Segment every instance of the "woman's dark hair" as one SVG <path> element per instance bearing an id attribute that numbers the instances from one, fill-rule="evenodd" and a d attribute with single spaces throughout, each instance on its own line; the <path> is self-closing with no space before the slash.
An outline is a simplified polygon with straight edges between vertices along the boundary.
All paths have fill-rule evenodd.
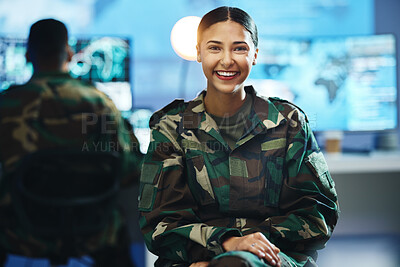
<path id="1" fill-rule="evenodd" d="M 197 32 L 197 43 L 200 44 L 202 35 L 205 30 L 214 24 L 225 21 L 233 21 L 243 26 L 250 34 L 253 42 L 256 48 L 258 47 L 258 32 L 255 23 L 249 14 L 239 8 L 223 6 L 215 9 L 211 11 L 204 15 L 200 22 Z"/>

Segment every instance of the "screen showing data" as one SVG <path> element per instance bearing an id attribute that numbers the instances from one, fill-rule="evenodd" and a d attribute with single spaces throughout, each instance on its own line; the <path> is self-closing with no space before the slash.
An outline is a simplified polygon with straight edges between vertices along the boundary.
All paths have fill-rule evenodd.
<path id="1" fill-rule="evenodd" d="M 151 131 L 149 127 L 149 122 L 153 112 L 151 109 L 145 108 L 135 108 L 129 115 L 128 120 L 131 124 L 133 126 L 135 135 L 137 138 L 140 144 L 140 151 L 145 154 L 147 151 L 150 141 L 150 137 Z"/>
<path id="2" fill-rule="evenodd" d="M 0 91 L 8 88 L 14 84 L 22 84 L 29 80 L 32 75 L 33 71 L 32 65 L 26 63 L 25 55 L 26 51 L 26 39 L 22 38 L 4 37 L 0 37 Z"/>
<path id="3" fill-rule="evenodd" d="M 106 93 L 115 103 L 120 110 L 124 111 L 132 109 L 132 92 L 130 74 L 130 55 L 131 47 L 129 39 L 117 37 L 85 37 L 81 38 L 73 37 L 69 37 L 69 44 L 74 54 L 69 65 L 69 72 L 72 77 L 93 82 L 98 89 Z M 0 90 L 5 90 L 14 84 L 22 84 L 28 81 L 32 75 L 33 71 L 32 65 L 26 62 L 25 56 L 26 50 L 26 39 L 4 36 L 0 38 Z"/>
<path id="4" fill-rule="evenodd" d="M 353 131 L 372 131 L 392 129 L 396 128 L 398 120 L 396 43 L 394 35 L 372 35 L 368 36 L 309 38 L 261 38 L 257 65 L 253 67 L 249 83 L 254 85 L 257 91 L 262 95 L 280 97 L 292 101 L 302 109 L 307 115 L 313 130 L 320 131 L 334 130 Z"/>

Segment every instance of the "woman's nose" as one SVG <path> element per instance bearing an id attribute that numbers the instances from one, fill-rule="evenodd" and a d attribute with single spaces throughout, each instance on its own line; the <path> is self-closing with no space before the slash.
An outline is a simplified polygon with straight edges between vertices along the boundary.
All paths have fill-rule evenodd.
<path id="1" fill-rule="evenodd" d="M 220 62 L 221 64 L 224 68 L 228 68 L 234 63 L 231 53 L 229 51 L 225 51 L 227 52 L 224 52 Z"/>

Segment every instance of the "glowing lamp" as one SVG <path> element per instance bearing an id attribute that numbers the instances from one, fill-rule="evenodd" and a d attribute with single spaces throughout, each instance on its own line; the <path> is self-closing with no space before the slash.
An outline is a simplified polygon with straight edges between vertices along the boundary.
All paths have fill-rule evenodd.
<path id="1" fill-rule="evenodd" d="M 196 16 L 187 16 L 177 21 L 173 28 L 171 32 L 171 38 L 170 36 L 172 46 L 177 55 L 186 60 L 195 61 L 197 58 L 196 46 L 197 40 L 197 29 L 200 22 L 201 18 Z"/>

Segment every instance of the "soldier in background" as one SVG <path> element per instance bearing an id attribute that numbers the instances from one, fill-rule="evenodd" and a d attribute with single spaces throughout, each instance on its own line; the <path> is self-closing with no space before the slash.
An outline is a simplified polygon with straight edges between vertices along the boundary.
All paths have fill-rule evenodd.
<path id="1" fill-rule="evenodd" d="M 323 248 L 330 237 L 338 219 L 337 195 L 324 158 L 317 144 L 305 114 L 293 104 L 277 98 L 261 98 L 252 87 L 243 85 L 257 59 L 258 47 L 257 28 L 250 16 L 239 8 L 221 7 L 206 14 L 199 24 L 197 42 L 198 60 L 202 65 L 207 81 L 207 89 L 192 101 L 176 100 L 155 114 L 150 121 L 152 140 L 145 158 L 141 176 L 141 189 L 139 205 L 142 231 L 148 249 L 158 257 L 155 266 L 315 266 L 316 251 Z"/>
<path id="2" fill-rule="evenodd" d="M 73 79 L 67 72 L 67 65 L 72 56 L 68 41 L 67 27 L 62 22 L 52 19 L 44 19 L 33 24 L 30 29 L 26 57 L 32 63 L 34 71 L 33 76 L 26 84 L 9 88 L 0 95 L 0 164 L 4 170 L 0 182 L 0 266 L 8 253 L 31 257 L 45 257 L 51 254 L 61 253 L 62 244 L 53 240 L 45 240 L 19 228 L 15 221 L 10 194 L 10 180 L 22 158 L 26 155 L 40 150 L 55 149 L 73 149 L 81 151 L 118 151 L 123 162 L 123 185 L 139 180 L 142 157 L 137 140 L 110 98 L 89 83 Z M 129 242 L 121 214 L 116 210 L 106 228 L 84 241 L 82 254 L 92 254 L 97 266 L 132 266 L 129 251 Z"/>

